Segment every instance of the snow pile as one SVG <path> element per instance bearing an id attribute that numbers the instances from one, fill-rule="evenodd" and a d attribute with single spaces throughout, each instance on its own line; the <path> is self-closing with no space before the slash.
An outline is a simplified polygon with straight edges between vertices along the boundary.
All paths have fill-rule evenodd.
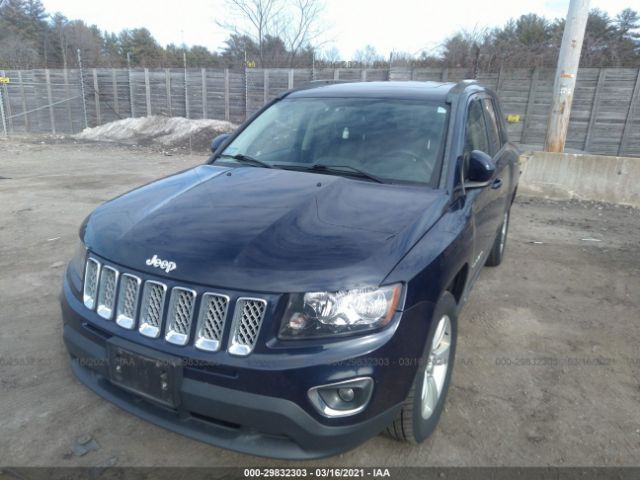
<path id="1" fill-rule="evenodd" d="M 209 119 L 201 119 L 195 120 L 178 117 L 149 116 L 151 117 L 128 118 L 112 122 L 92 128 L 87 128 L 73 138 L 83 141 L 112 142 L 139 145 L 155 144 L 165 147 L 184 147 L 196 150 L 207 151 L 213 138 L 220 134 L 232 132 L 237 126 L 229 122 Z"/>

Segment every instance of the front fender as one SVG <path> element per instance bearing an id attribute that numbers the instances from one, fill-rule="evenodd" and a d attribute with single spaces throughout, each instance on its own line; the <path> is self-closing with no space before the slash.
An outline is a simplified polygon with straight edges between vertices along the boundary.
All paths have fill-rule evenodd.
<path id="1" fill-rule="evenodd" d="M 435 304 L 444 290 L 449 286 L 459 271 L 468 263 L 473 253 L 474 231 L 472 217 L 471 202 L 460 202 L 460 206 L 452 209 L 445 213 L 441 218 L 412 248 L 394 268 L 385 279 L 384 284 L 390 284 L 396 282 L 407 282 L 406 303 L 407 308 L 420 302 L 426 301 Z"/>

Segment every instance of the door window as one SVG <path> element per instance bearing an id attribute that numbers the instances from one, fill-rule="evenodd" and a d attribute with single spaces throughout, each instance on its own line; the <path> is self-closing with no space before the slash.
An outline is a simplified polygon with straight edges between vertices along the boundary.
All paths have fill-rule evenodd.
<path id="1" fill-rule="evenodd" d="M 470 103 L 467 119 L 465 138 L 464 156 L 468 157 L 472 150 L 479 150 L 488 154 L 492 153 L 490 151 L 482 105 L 479 100 L 475 100 Z"/>

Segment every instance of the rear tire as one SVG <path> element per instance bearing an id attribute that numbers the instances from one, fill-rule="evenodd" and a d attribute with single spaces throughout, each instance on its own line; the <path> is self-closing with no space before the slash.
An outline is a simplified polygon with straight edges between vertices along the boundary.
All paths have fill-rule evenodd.
<path id="1" fill-rule="evenodd" d="M 502 262 L 504 255 L 508 233 L 510 214 L 510 208 L 508 208 L 504 214 L 502 223 L 495 240 L 489 255 L 486 261 L 485 265 L 490 267 L 499 266 Z"/>
<path id="2" fill-rule="evenodd" d="M 394 439 L 414 444 L 419 444 L 432 434 L 437 425 L 445 403 L 453 368 L 457 336 L 457 306 L 454 296 L 449 292 L 445 292 L 441 297 L 436 307 L 426 344 L 412 387 L 397 417 L 387 429 L 386 434 Z"/>

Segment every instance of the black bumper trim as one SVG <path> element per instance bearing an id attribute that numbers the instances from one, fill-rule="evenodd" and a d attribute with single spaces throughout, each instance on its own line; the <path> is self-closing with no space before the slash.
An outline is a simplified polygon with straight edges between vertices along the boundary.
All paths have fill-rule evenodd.
<path id="1" fill-rule="evenodd" d="M 107 379 L 108 369 L 105 349 L 66 324 L 64 330 L 64 339 L 72 359 L 72 369 L 78 379 L 97 394 L 129 412 L 164 428 L 212 445 L 254 455 L 282 459 L 307 459 L 320 458 L 340 453 L 355 447 L 377 434 L 393 421 L 401 406 L 396 406 L 371 419 L 353 425 L 329 426 L 320 423 L 296 404 L 288 400 L 225 388 L 187 378 L 183 379 L 181 390 L 182 403 L 179 411 L 168 409 L 115 386 Z"/>

